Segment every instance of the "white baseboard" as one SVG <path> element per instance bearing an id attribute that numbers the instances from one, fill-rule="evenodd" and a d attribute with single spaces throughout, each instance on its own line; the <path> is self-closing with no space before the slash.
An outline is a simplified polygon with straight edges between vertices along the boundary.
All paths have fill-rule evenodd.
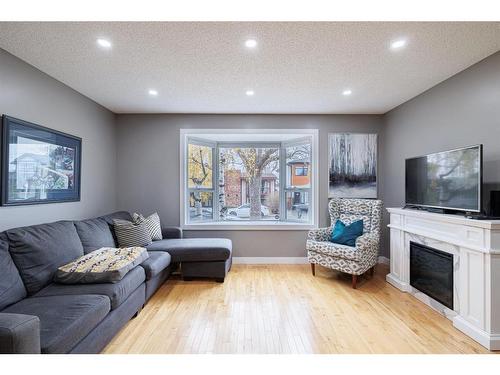
<path id="1" fill-rule="evenodd" d="M 308 264 L 307 257 L 233 257 L 233 263 L 236 264 Z"/>
<path id="2" fill-rule="evenodd" d="M 491 351 L 496 350 L 500 350 L 500 335 L 496 334 L 490 334 L 476 327 L 470 323 L 466 321 L 463 317 L 459 316 L 455 316 L 453 319 L 453 325 L 458 329 L 466 334 L 485 347 Z"/>
<path id="3" fill-rule="evenodd" d="M 396 277 L 391 273 L 390 273 L 386 275 L 386 281 L 398 289 L 404 292 L 410 292 L 411 290 L 409 284 L 403 282 Z"/>
<path id="4" fill-rule="evenodd" d="M 233 263 L 236 264 L 307 264 L 308 262 L 307 257 L 233 257 Z M 381 256 L 378 259 L 378 263 L 389 264 L 389 259 L 385 257 Z"/>

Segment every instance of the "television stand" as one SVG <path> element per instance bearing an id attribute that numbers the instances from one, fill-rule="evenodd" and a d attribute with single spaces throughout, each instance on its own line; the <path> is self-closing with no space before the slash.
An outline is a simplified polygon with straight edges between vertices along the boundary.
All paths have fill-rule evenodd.
<path id="1" fill-rule="evenodd" d="M 500 220 L 500 216 L 491 216 L 478 213 L 460 211 L 456 210 L 438 208 L 428 207 L 424 207 L 416 205 L 407 204 L 402 208 L 416 211 L 420 211 L 439 214 L 453 215 L 458 216 L 464 217 L 468 219 L 483 220 Z"/>
<path id="2" fill-rule="evenodd" d="M 402 208 L 407 209 L 422 211 L 434 213 L 444 214 L 447 213 L 445 209 L 435 208 L 428 207 L 424 207 L 416 205 L 407 204 Z"/>
<path id="3" fill-rule="evenodd" d="M 432 213 L 445 214 L 449 214 L 448 210 L 444 209 L 436 208 L 426 208 L 425 211 Z"/>
<path id="4" fill-rule="evenodd" d="M 407 204 L 402 208 L 405 209 L 418 210 L 422 211 L 425 210 L 423 207 L 415 205 Z"/>
<path id="5" fill-rule="evenodd" d="M 390 215 L 390 272 L 385 279 L 395 287 L 414 296 L 451 320 L 454 326 L 490 350 L 500 350 L 500 295 L 498 288 L 500 277 L 500 222 L 489 220 L 468 220 L 464 216 L 436 214 L 419 210 L 408 210 L 397 208 L 387 208 Z M 430 245 L 437 250 L 453 255 L 453 307 L 449 308 L 411 285 L 412 276 L 410 242 L 414 242 L 421 245 Z"/>
<path id="6" fill-rule="evenodd" d="M 468 214 L 467 213 L 466 218 L 470 219 L 479 220 L 500 220 L 500 216 L 495 216 L 483 215 L 477 214 L 479 215 Z"/>

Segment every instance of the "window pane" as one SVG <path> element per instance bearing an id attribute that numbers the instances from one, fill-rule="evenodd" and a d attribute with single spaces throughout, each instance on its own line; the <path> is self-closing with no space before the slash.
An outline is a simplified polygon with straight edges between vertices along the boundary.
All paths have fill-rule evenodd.
<path id="1" fill-rule="evenodd" d="M 188 144 L 188 188 L 212 188 L 212 178 L 213 174 L 212 167 L 212 147 Z"/>
<path id="2" fill-rule="evenodd" d="M 202 221 L 213 220 L 213 192 L 190 192 L 189 205 L 189 222 L 198 222 Z"/>
<path id="3" fill-rule="evenodd" d="M 288 188 L 293 187 L 307 188 L 311 186 L 311 143 L 287 147 L 286 148 L 286 185 Z"/>
<path id="4" fill-rule="evenodd" d="M 279 148 L 251 147 L 241 147 L 219 148 L 219 198 L 220 216 L 222 220 L 232 221 L 251 220 L 279 220 L 280 210 L 279 185 Z"/>
<path id="5" fill-rule="evenodd" d="M 309 201 L 309 192 L 286 191 L 286 214 L 288 220 L 293 220 L 307 222 L 309 221 L 310 204 Z"/>

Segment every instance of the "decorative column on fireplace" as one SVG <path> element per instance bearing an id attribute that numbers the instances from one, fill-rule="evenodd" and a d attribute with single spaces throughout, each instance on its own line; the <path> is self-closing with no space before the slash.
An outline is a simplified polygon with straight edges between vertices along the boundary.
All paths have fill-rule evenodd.
<path id="1" fill-rule="evenodd" d="M 414 296 L 451 320 L 454 326 L 490 350 L 500 350 L 500 221 L 474 220 L 456 215 L 447 215 L 400 208 L 389 208 L 390 218 L 390 273 L 386 276 L 387 281 L 397 288 Z"/>

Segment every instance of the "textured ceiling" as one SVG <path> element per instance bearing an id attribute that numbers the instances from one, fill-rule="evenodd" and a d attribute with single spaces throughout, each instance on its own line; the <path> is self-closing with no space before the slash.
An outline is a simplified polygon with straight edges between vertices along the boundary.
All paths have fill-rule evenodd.
<path id="1" fill-rule="evenodd" d="M 202 23 L 148 22 L 24 23 L 0 22 L 0 47 L 117 113 L 384 113 L 500 49 L 500 23 L 481 23 L 361 22 L 301 23 L 260 22 Z M 404 37 L 408 43 L 404 49 L 395 52 L 389 49 L 390 41 Z M 113 48 L 107 52 L 95 46 L 98 36 L 112 40 Z M 259 44 L 255 50 L 246 49 L 243 42 L 248 38 L 255 38 Z M 148 88 L 158 89 L 159 95 L 153 98 L 147 95 Z M 342 91 L 348 88 L 354 92 L 350 97 L 341 96 Z M 256 92 L 252 98 L 245 95 L 247 88 Z"/>

